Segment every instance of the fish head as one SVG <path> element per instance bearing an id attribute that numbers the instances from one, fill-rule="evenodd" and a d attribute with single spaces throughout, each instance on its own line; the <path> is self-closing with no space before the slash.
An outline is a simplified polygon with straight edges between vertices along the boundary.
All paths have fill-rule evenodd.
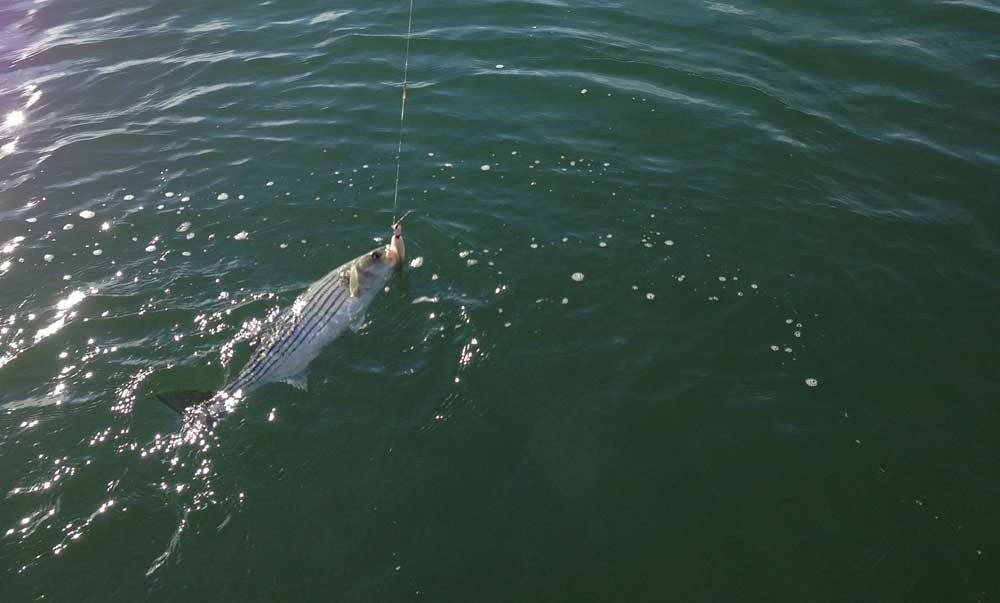
<path id="1" fill-rule="evenodd" d="M 364 288 L 368 285 L 385 282 L 400 262 L 390 244 L 373 250 L 368 253 L 357 258 L 353 264 L 353 268 L 357 273 L 359 280 L 358 284 Z"/>

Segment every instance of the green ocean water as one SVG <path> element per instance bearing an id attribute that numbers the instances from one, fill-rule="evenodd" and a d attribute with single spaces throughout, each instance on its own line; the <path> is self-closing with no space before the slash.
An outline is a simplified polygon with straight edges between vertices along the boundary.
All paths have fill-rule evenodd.
<path id="1" fill-rule="evenodd" d="M 778 1 L 415 0 L 397 215 L 406 210 L 408 266 L 372 304 L 365 328 L 336 340 L 311 365 L 307 392 L 274 383 L 254 392 L 204 443 L 166 446 L 181 421 L 152 395 L 160 390 L 220 388 L 249 356 L 258 323 L 320 276 L 387 237 L 391 222 L 408 2 L 94 2 L 10 0 L 0 5 L 0 601 L 993 601 L 1000 597 L 1000 50 L 1000 5 L 994 0 L 862 2 Z"/>

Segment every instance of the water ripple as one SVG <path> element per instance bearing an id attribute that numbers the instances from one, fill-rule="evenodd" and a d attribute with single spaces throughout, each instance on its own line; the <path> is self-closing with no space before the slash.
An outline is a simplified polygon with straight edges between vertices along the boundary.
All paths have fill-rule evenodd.
<path id="1" fill-rule="evenodd" d="M 675 553 L 656 534 L 692 534 L 690 519 L 708 513 L 728 531 L 763 524 L 785 574 L 809 582 L 814 558 L 790 555 L 768 497 L 799 501 L 803 511 L 864 503 L 919 533 L 938 522 L 905 518 L 891 504 L 924 488 L 869 476 L 886 455 L 854 442 L 879 440 L 910 467 L 940 463 L 944 476 L 980 457 L 982 403 L 996 386 L 989 378 L 1000 250 L 993 191 L 999 162 L 994 4 L 972 0 L 892 6 L 819 3 L 526 1 L 416 3 L 397 208 L 394 199 L 406 4 L 89 2 L 13 0 L 0 7 L 0 169 L 0 456 L 7 472 L 0 577 L 14 600 L 92 598 L 112 584 L 119 599 L 166 599 L 226 582 L 228 574 L 189 572 L 202 559 L 239 557 L 248 594 L 299 580 L 254 543 L 281 542 L 305 553 L 295 570 L 341 598 L 413 598 L 476 598 L 444 590 L 430 566 L 457 568 L 501 598 L 519 598 L 460 558 L 420 559 L 428 533 L 462 555 L 500 541 L 499 551 L 466 556 L 521 572 L 515 581 L 543 593 L 564 576 L 538 559 L 603 569 L 580 587 L 599 599 L 621 598 L 636 571 L 592 556 L 595 550 Z M 391 217 L 409 209 L 409 268 L 381 294 L 366 326 L 317 358 L 308 393 L 275 384 L 230 420 L 208 430 L 183 429 L 153 391 L 215 388 L 247 359 L 269 316 L 331 267 L 384 241 Z M 934 566 L 974 568 L 950 583 L 986 584 L 967 535 L 993 526 L 956 504 L 950 509 L 963 534 L 941 528 Z M 689 476 L 758 475 L 730 455 L 734 443 L 795 478 L 757 489 Z M 818 493 L 800 461 L 864 487 L 849 501 L 829 488 Z M 887 533 L 837 529 L 865 545 L 840 545 L 845 558 L 869 559 Z M 537 518 L 537 537 L 489 510 L 491 505 Z M 939 413 L 925 399 L 957 409 L 943 438 Z M 993 482 L 975 475 L 961 491 L 982 497 Z M 798 525 L 797 535 L 832 521 L 819 511 Z M 689 559 L 709 559 L 719 536 L 710 534 Z M 59 580 L 82 559 L 91 563 L 78 581 Z M 923 452 L 927 431 L 947 459 Z M 564 546 L 582 524 L 587 546 Z M 331 564 L 358 578 L 347 587 Z M 762 500 L 759 506 L 730 507 L 732 500 Z M 300 517 L 320 518 L 305 535 Z"/>

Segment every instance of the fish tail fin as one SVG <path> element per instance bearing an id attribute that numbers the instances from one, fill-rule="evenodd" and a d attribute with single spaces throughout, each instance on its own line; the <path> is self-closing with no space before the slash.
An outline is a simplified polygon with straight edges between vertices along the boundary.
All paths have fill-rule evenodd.
<path id="1" fill-rule="evenodd" d="M 164 404 L 179 414 L 183 414 L 187 408 L 201 404 L 212 398 L 216 393 L 211 391 L 189 390 L 174 390 L 155 394 L 158 399 Z"/>

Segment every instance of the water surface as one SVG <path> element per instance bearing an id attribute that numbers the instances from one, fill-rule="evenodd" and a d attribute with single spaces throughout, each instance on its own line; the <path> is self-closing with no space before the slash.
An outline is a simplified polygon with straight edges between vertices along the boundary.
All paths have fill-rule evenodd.
<path id="1" fill-rule="evenodd" d="M 11 0 L 0 7 L 0 597 L 6 601 L 260 600 L 429 601 L 987 601 L 997 597 L 1000 284 L 998 8 L 995 2 L 902 2 L 415 1 L 398 210 L 415 210 L 405 223 L 410 259 L 423 258 L 374 302 L 366 328 L 339 340 L 312 363 L 308 392 L 277 383 L 257 391 L 202 444 L 174 446 L 179 420 L 151 395 L 158 390 L 219 388 L 247 360 L 260 322 L 333 267 L 383 242 L 391 222 L 407 2 L 88 2 Z"/>

